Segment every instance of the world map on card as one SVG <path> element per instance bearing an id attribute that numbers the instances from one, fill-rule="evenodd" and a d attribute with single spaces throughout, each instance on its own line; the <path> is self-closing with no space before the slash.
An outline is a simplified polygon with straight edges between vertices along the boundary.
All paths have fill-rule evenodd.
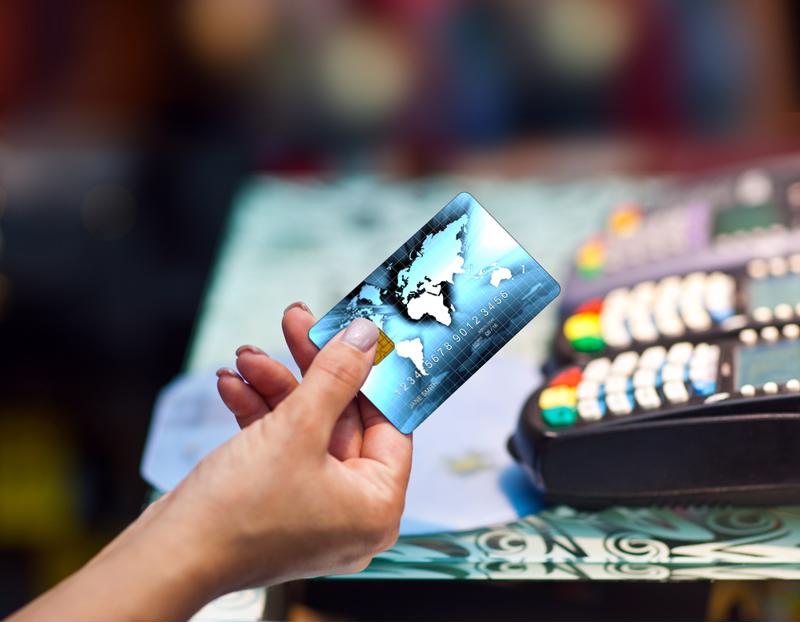
<path id="1" fill-rule="evenodd" d="M 520 245 L 468 193 L 461 193 L 317 323 L 310 331 L 310 339 L 320 347 L 357 317 L 369 318 L 381 329 L 384 340 L 376 355 L 375 366 L 361 391 L 402 431 L 411 431 L 559 293 L 558 285 Z M 387 350 L 386 340 L 394 346 Z"/>

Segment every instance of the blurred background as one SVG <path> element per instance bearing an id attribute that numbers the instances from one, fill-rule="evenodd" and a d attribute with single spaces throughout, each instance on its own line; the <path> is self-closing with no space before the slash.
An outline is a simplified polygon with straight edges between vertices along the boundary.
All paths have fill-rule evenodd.
<path id="1" fill-rule="evenodd" d="M 613 172 L 637 175 L 698 170 L 791 150 L 799 145 L 800 6 L 788 0 L 560 0 L 472 2 L 437 0 L 330 1 L 294 0 L 65 1 L 5 0 L 0 7 L 0 615 L 6 614 L 78 567 L 139 512 L 147 492 L 137 470 L 157 390 L 180 372 L 233 194 L 252 173 L 265 172 L 298 179 L 334 179 L 367 171 L 392 179 L 412 179 L 450 173 L 518 178 L 533 175 L 563 179 Z"/>

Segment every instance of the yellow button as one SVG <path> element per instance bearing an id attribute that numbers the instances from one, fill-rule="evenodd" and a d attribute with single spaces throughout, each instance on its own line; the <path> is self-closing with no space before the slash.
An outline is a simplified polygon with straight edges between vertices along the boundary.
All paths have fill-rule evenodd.
<path id="1" fill-rule="evenodd" d="M 539 399 L 539 406 L 542 410 L 560 407 L 573 407 L 577 404 L 576 392 L 576 388 L 563 385 L 559 386 L 545 388 L 541 393 Z"/>
<path id="2" fill-rule="evenodd" d="M 574 314 L 566 320 L 563 330 L 565 337 L 571 342 L 586 337 L 601 336 L 600 318 L 598 314 L 590 312 Z"/>
<path id="3" fill-rule="evenodd" d="M 603 266 L 605 255 L 605 248 L 602 242 L 597 240 L 590 240 L 581 246 L 577 253 L 576 261 L 580 268 L 597 268 Z"/>

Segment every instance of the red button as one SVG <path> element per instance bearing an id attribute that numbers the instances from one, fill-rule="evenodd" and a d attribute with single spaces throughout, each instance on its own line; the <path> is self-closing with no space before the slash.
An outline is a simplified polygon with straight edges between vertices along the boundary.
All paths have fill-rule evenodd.
<path id="1" fill-rule="evenodd" d="M 591 299 L 587 301 L 582 304 L 575 310 L 575 314 L 584 313 L 595 313 L 600 314 L 603 306 L 603 299 L 599 298 Z"/>
<path id="2" fill-rule="evenodd" d="M 550 381 L 548 385 L 552 387 L 559 386 L 565 386 L 576 387 L 579 383 L 582 377 L 582 372 L 580 367 L 570 367 L 556 374 Z"/>

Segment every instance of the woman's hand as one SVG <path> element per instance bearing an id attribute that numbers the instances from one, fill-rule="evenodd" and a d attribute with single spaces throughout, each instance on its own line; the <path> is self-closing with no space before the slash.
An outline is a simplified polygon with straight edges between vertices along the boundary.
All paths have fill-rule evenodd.
<path id="1" fill-rule="evenodd" d="M 219 392 L 244 429 L 201 461 L 175 490 L 165 495 L 83 569 L 15 615 L 20 618 L 185 618 L 211 599 L 232 590 L 310 576 L 358 571 L 396 540 L 410 468 L 412 438 L 397 431 L 359 391 L 372 366 L 379 329 L 366 319 L 356 319 L 319 352 L 306 335 L 314 320 L 304 305 L 291 305 L 284 314 L 283 327 L 287 343 L 305 378 L 299 383 L 285 367 L 250 345 L 238 349 L 237 372 L 220 370 Z"/>
<path id="2" fill-rule="evenodd" d="M 353 572 L 364 568 L 373 556 L 396 541 L 410 467 L 411 437 L 401 434 L 359 391 L 373 364 L 378 333 L 377 327 L 366 319 L 357 319 L 320 351 L 306 337 L 314 319 L 304 306 L 291 306 L 284 315 L 283 327 L 287 343 L 304 376 L 300 384 L 284 366 L 253 347 L 243 347 L 238 350 L 237 367 L 243 379 L 229 371 L 220 373 L 219 392 L 245 430 L 205 459 L 175 492 L 176 501 L 197 515 L 206 537 L 222 539 L 220 567 L 228 577 L 227 589 L 316 575 Z"/>

